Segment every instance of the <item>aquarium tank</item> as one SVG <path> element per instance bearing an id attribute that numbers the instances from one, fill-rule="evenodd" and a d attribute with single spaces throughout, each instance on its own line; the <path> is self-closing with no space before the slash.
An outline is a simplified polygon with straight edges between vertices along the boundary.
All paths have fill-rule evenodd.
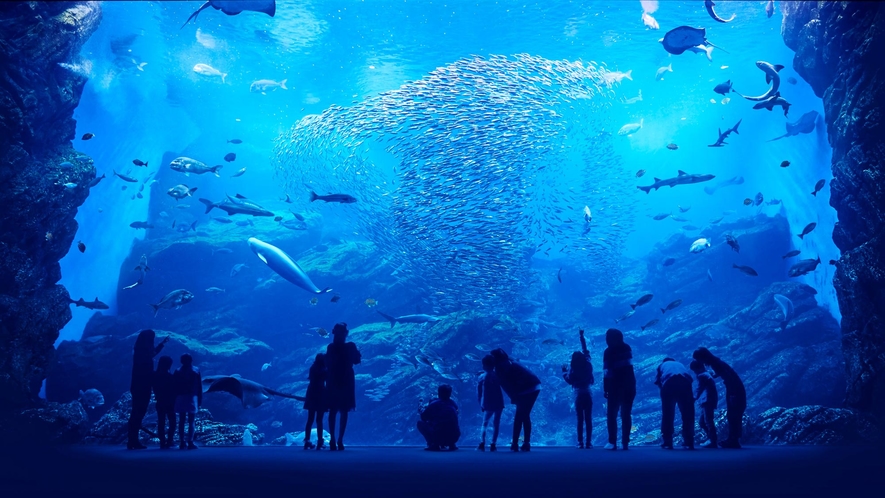
<path id="1" fill-rule="evenodd" d="M 575 445 L 574 389 L 562 378 L 583 331 L 597 382 L 591 386 L 593 446 L 607 443 L 603 370 L 606 330 L 619 329 L 632 349 L 637 388 L 631 428 L 631 444 L 658 446 L 662 441 L 656 369 L 667 356 L 688 366 L 697 347 L 705 347 L 734 367 L 747 389 L 743 444 L 861 440 L 857 434 L 802 432 L 814 417 L 843 420 L 881 409 L 874 372 L 882 334 L 864 328 L 875 308 L 876 245 L 850 260 L 877 231 L 877 217 L 861 211 L 876 203 L 852 149 L 865 149 L 864 115 L 847 122 L 828 85 L 846 81 L 828 58 L 810 59 L 815 33 L 806 19 L 825 10 L 781 2 L 621 1 L 444 1 L 332 0 L 288 2 L 78 2 L 5 4 L 3 16 L 42 16 L 44 29 L 16 35 L 22 49 L 7 60 L 37 60 L 34 72 L 55 86 L 18 84 L 24 100 L 5 103 L 5 120 L 18 105 L 27 127 L 4 124 L 7 163 L 30 160 L 6 187 L 4 298 L 4 396 L 21 406 L 69 420 L 63 440 L 101 444 L 125 444 L 133 348 L 139 331 L 151 328 L 177 369 L 180 355 L 189 353 L 204 377 L 240 378 L 242 390 L 207 389 L 197 416 L 196 442 L 203 445 L 300 444 L 307 416 L 302 403 L 314 357 L 327 349 L 335 324 L 345 323 L 362 359 L 355 369 L 356 407 L 346 426 L 349 445 L 424 445 L 415 425 L 418 411 L 447 383 L 459 408 L 463 445 L 476 445 L 483 416 L 476 396 L 482 358 L 498 348 L 541 379 L 533 416 L 532 445 Z M 156 403 L 150 402 L 140 435 L 143 444 L 157 444 Z M 501 440 L 508 445 L 514 409 L 505 396 Z M 719 431 L 727 432 L 724 390 L 720 381 Z M 869 109 L 856 89 L 856 106 Z"/>

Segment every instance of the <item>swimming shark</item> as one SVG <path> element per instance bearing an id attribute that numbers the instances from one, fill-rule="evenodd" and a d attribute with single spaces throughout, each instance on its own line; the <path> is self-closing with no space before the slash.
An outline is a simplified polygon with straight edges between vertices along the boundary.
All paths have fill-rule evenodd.
<path id="1" fill-rule="evenodd" d="M 662 180 L 654 177 L 654 184 L 647 186 L 638 186 L 637 188 L 647 193 L 653 188 L 656 190 L 662 187 L 667 186 L 673 187 L 679 185 L 684 185 L 704 182 L 712 180 L 716 176 L 708 174 L 699 175 L 697 174 L 688 174 L 683 171 L 679 170 L 677 177 Z"/>
<path id="2" fill-rule="evenodd" d="M 397 322 L 402 323 L 434 323 L 442 320 L 438 317 L 425 314 L 404 315 L 399 317 L 394 317 L 379 311 L 377 312 L 390 322 L 392 329 Z"/>
<path id="3" fill-rule="evenodd" d="M 86 301 L 82 298 L 76 301 L 69 298 L 69 303 L 74 305 L 78 307 L 84 307 L 91 310 L 100 310 L 109 309 L 109 306 L 95 298 L 95 300 L 91 302 Z"/>
<path id="4" fill-rule="evenodd" d="M 189 17 L 182 27 L 188 24 L 191 20 L 195 20 L 200 12 L 209 7 L 220 10 L 228 16 L 236 15 L 244 11 L 252 11 L 265 13 L 272 17 L 275 15 L 275 0 L 259 0 L 237 1 L 211 0 L 206 2 Z"/>
<path id="5" fill-rule="evenodd" d="M 742 176 L 739 176 L 724 180 L 713 186 L 704 187 L 704 191 L 709 195 L 713 195 L 716 191 L 722 188 L 733 185 L 739 185 L 744 183 L 744 179 Z"/>
<path id="6" fill-rule="evenodd" d="M 274 396 L 277 396 L 296 400 L 305 401 L 305 398 L 298 396 L 279 392 L 253 381 L 241 377 L 237 374 L 231 375 L 215 375 L 202 377 L 203 392 L 227 392 L 235 396 L 240 399 L 244 408 L 255 408 L 268 401 Z"/>
<path id="7" fill-rule="evenodd" d="M 742 119 L 737 122 L 735 126 L 730 129 L 726 129 L 726 131 L 722 133 L 721 129 L 722 128 L 718 129 L 719 136 L 716 142 L 708 147 L 721 147 L 728 144 L 724 141 L 732 132 L 739 135 L 738 128 L 742 121 Z"/>
<path id="8" fill-rule="evenodd" d="M 274 214 L 261 206 L 253 202 L 238 194 L 237 197 L 225 196 L 227 198 L 217 203 L 200 197 L 199 201 L 207 206 L 205 213 L 208 214 L 213 208 L 217 208 L 227 212 L 228 215 L 243 214 L 255 216 L 274 216 Z"/>
<path id="9" fill-rule="evenodd" d="M 800 134 L 807 134 L 814 131 L 819 115 L 818 111 L 809 111 L 802 116 L 799 120 L 794 123 L 786 123 L 786 129 L 787 133 L 781 136 L 775 138 L 767 141 L 774 141 Z"/>
<path id="10" fill-rule="evenodd" d="M 724 19 L 720 17 L 715 13 L 714 9 L 715 3 L 711 0 L 705 0 L 705 7 L 707 11 L 711 18 L 718 22 L 723 23 L 727 23 L 735 19 L 735 13 L 728 19 Z"/>
<path id="11" fill-rule="evenodd" d="M 782 65 L 773 65 L 764 61 L 757 61 L 756 66 L 766 74 L 766 83 L 771 83 L 771 86 L 767 92 L 762 95 L 754 97 L 738 94 L 748 100 L 755 101 L 764 101 L 770 99 L 778 93 L 780 82 L 780 77 L 778 73 L 780 71 L 785 67 Z"/>
<path id="12" fill-rule="evenodd" d="M 311 293 L 318 294 L 330 292 L 332 288 L 319 289 L 310 279 L 307 275 L 291 257 L 279 248 L 253 237 L 248 239 L 248 243 L 252 251 L 271 269 L 286 280 Z"/>
<path id="13" fill-rule="evenodd" d="M 791 104 L 780 96 L 780 92 L 777 92 L 774 96 L 767 100 L 756 104 L 753 107 L 753 109 L 766 109 L 772 111 L 774 106 L 781 106 L 784 110 L 784 117 L 788 116 L 788 111 L 792 104 Z"/>

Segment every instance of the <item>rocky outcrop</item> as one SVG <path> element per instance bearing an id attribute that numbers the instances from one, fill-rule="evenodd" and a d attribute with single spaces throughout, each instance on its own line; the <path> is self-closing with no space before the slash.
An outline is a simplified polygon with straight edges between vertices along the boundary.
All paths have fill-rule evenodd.
<path id="1" fill-rule="evenodd" d="M 872 443 L 881 439 L 880 431 L 870 418 L 853 410 L 841 408 L 831 408 L 820 406 L 804 406 L 793 408 L 775 407 L 748 421 L 744 439 L 744 444 L 766 444 L 781 445 L 802 444 L 835 445 L 865 443 Z"/>
<path id="2" fill-rule="evenodd" d="M 90 425 L 87 412 L 80 402 L 76 400 L 68 403 L 40 403 L 40 407 L 24 410 L 17 419 L 14 427 L 10 428 L 16 432 L 17 438 L 30 444 L 67 444 L 78 443 L 87 435 Z"/>
<path id="3" fill-rule="evenodd" d="M 885 270 L 885 147 L 881 138 L 885 132 L 881 110 L 885 78 L 881 70 L 881 58 L 885 48 L 885 8 L 878 2 L 821 2 L 782 2 L 784 17 L 782 32 L 786 44 L 796 52 L 793 64 L 796 71 L 811 84 L 816 94 L 823 98 L 829 141 L 833 149 L 833 173 L 831 203 L 839 215 L 832 237 L 843 254 L 836 269 L 834 282 L 842 315 L 842 340 L 847 372 L 846 406 L 871 412 L 879 418 L 885 417 L 885 289 L 882 283 Z"/>
<path id="4" fill-rule="evenodd" d="M 249 430 L 253 438 L 253 444 L 258 445 L 264 443 L 264 434 L 259 432 L 256 426 L 251 424 L 246 425 L 226 424 L 214 420 L 211 413 L 205 409 L 201 409 L 196 415 L 194 441 L 200 445 L 211 446 L 231 446 L 242 445 L 245 431 Z M 131 396 L 127 391 L 92 427 L 84 439 L 86 443 L 95 444 L 109 444 L 116 445 L 123 444 L 127 439 L 128 419 L 131 408 Z M 139 439 L 142 444 L 160 445 L 157 435 L 157 417 L 155 404 L 152 400 L 142 425 L 142 429 L 139 434 Z M 179 441 L 178 429 L 176 427 L 175 442 Z"/>
<path id="5" fill-rule="evenodd" d="M 97 2 L 10 2 L 0 5 L 0 168 L 0 271 L 0 410 L 6 415 L 28 405 L 35 397 L 53 353 L 53 344 L 60 330 L 71 317 L 66 289 L 57 284 L 61 277 L 59 262 L 71 246 L 77 227 L 74 214 L 88 195 L 88 183 L 96 176 L 91 161 L 77 161 L 70 141 L 74 138 L 75 124 L 72 116 L 87 78 L 78 69 L 77 55 L 82 45 L 100 23 L 101 11 Z M 77 185 L 66 189 L 66 183 Z"/>

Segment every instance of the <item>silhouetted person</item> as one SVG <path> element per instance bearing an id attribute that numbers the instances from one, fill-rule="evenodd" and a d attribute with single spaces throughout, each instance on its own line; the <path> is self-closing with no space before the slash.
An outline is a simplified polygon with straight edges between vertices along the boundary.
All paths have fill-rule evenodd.
<path id="1" fill-rule="evenodd" d="M 579 333 L 582 350 L 573 352 L 569 368 L 563 367 L 563 377 L 566 382 L 573 387 L 575 395 L 574 403 L 577 417 L 577 448 L 585 449 L 584 434 L 584 429 L 586 425 L 586 448 L 592 448 L 592 421 L 591 417 L 592 405 L 592 398 L 589 386 L 595 382 L 589 350 L 587 349 L 583 329 Z"/>
<path id="2" fill-rule="evenodd" d="M 510 451 L 519 451 L 520 448 L 518 444 L 520 432 L 523 432 L 523 440 L 522 451 L 530 451 L 531 429 L 531 421 L 530 414 L 539 395 L 541 383 L 539 378 L 525 367 L 510 359 L 504 350 L 500 349 L 492 350 L 491 354 L 495 360 L 495 371 L 500 381 L 502 388 L 516 407 L 513 429 L 513 436 Z"/>
<path id="3" fill-rule="evenodd" d="M 314 447 L 310 440 L 310 435 L 314 419 L 316 419 L 317 441 L 316 449 L 320 450 L 324 447 L 323 430 L 323 420 L 324 414 L 327 410 L 326 382 L 327 374 L 325 362 L 325 355 L 321 353 L 316 355 L 315 360 L 309 371 L 309 383 L 306 394 L 303 409 L 308 410 L 308 415 L 304 439 L 304 449 L 310 449 Z"/>
<path id="4" fill-rule="evenodd" d="M 438 398 L 432 400 L 420 413 L 420 419 L 417 423 L 418 430 L 424 437 L 427 443 L 427 451 L 439 451 L 443 449 L 458 450 L 456 444 L 461 434 L 458 419 L 458 405 L 451 399 L 452 387 L 446 384 L 438 386 Z"/>
<path id="5" fill-rule="evenodd" d="M 499 433 L 500 421 L 504 406 L 503 393 L 502 393 L 500 381 L 494 371 L 495 365 L 495 359 L 490 355 L 486 355 L 482 360 L 482 366 L 485 372 L 480 377 L 477 387 L 477 394 L 483 416 L 483 420 L 481 441 L 478 447 L 479 451 L 485 451 L 486 436 L 488 425 L 491 418 L 493 424 L 493 431 L 492 440 L 489 450 L 496 451 L 496 445 Z"/>
<path id="6" fill-rule="evenodd" d="M 150 402 L 154 369 L 153 359 L 163 348 L 169 338 L 165 338 L 156 347 L 154 344 L 155 334 L 153 330 L 147 329 L 139 332 L 135 343 L 133 355 L 133 364 L 130 388 L 132 406 L 128 423 L 128 449 L 142 449 L 147 448 L 139 442 L 139 432 Z"/>
<path id="7" fill-rule="evenodd" d="M 694 399 L 692 391 L 693 378 L 690 372 L 683 364 L 676 361 L 672 358 L 665 358 L 657 369 L 655 384 L 659 387 L 662 405 L 662 418 L 661 427 L 663 440 L 662 449 L 673 449 L 673 440 L 675 415 L 676 407 L 678 406 L 682 422 L 683 446 L 689 449 L 694 449 Z"/>
<path id="8" fill-rule="evenodd" d="M 632 361 L 632 350 L 624 341 L 622 331 L 615 329 L 607 329 L 606 334 L 606 348 L 603 355 L 604 383 L 604 396 L 607 400 L 607 425 L 609 442 L 605 445 L 605 449 L 615 450 L 617 446 L 617 417 L 620 410 L 622 430 L 622 446 L 624 450 L 628 449 L 632 419 L 632 408 L 636 393 L 636 381 Z"/>
<path id="9" fill-rule="evenodd" d="M 161 449 L 171 449 L 174 439 L 176 421 L 174 404 L 176 396 L 173 375 L 170 371 L 173 363 L 172 357 L 167 356 L 161 356 L 158 361 L 157 368 L 153 380 L 153 390 L 155 398 L 158 423 L 158 435 Z"/>
<path id="10" fill-rule="evenodd" d="M 747 397 L 745 388 L 743 383 L 732 367 L 711 353 L 707 348 L 700 347 L 693 354 L 693 358 L 711 367 L 714 373 L 714 377 L 722 378 L 726 391 L 726 406 L 727 412 L 726 416 L 729 430 L 727 439 L 718 443 L 721 448 L 741 448 L 740 441 L 742 433 L 743 416 L 747 405 Z"/>
<path id="11" fill-rule="evenodd" d="M 199 369 L 193 366 L 193 358 L 188 354 L 183 354 L 180 358 L 181 366 L 173 375 L 173 380 L 176 392 L 175 410 L 178 414 L 179 420 L 179 437 L 180 441 L 179 449 L 197 450 L 197 446 L 193 443 L 195 427 L 195 416 L 202 403 L 202 381 Z M 186 434 L 185 432 L 185 418 L 189 426 Z"/>
<path id="12" fill-rule="evenodd" d="M 718 393 L 715 382 L 711 375 L 707 372 L 702 362 L 694 360 L 690 363 L 689 368 L 697 375 L 697 386 L 695 392 L 695 399 L 699 407 L 699 425 L 705 433 L 709 442 L 702 447 L 706 448 L 717 448 L 717 431 L 716 431 L 714 410 L 718 405 Z"/>
<path id="13" fill-rule="evenodd" d="M 349 332 L 345 323 L 341 322 L 336 324 L 332 330 L 333 342 L 328 345 L 325 360 L 328 373 L 327 382 L 327 391 L 329 414 L 330 440 L 330 450 L 344 450 L 343 440 L 348 418 L 348 413 L 355 409 L 355 374 L 352 366 L 361 363 L 361 355 L 354 343 L 345 341 Z M 336 416 L 340 412 L 340 431 L 337 438 L 337 448 L 335 430 Z"/>

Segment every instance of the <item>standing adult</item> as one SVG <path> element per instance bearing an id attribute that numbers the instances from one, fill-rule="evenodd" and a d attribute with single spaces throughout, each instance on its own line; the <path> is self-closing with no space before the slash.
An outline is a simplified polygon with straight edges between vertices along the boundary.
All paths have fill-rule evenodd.
<path id="1" fill-rule="evenodd" d="M 154 346 L 155 332 L 149 328 L 139 332 L 134 346 L 132 371 L 130 389 L 132 404 L 128 425 L 128 439 L 127 448 L 131 450 L 136 449 L 145 449 L 146 447 L 139 442 L 139 432 L 142 426 L 142 422 L 150 403 L 154 368 L 153 359 L 163 348 L 168 339 L 164 338 L 158 345 Z"/>
<path id="2" fill-rule="evenodd" d="M 499 379 L 502 388 L 511 400 L 512 404 L 516 405 L 516 410 L 513 427 L 513 435 L 510 451 L 520 451 L 518 443 L 521 430 L 524 437 L 521 451 L 530 451 L 531 429 L 531 423 L 530 414 L 539 395 L 541 383 L 539 378 L 525 367 L 510 359 L 503 349 L 495 349 L 491 353 L 495 360 L 495 371 Z"/>
<path id="3" fill-rule="evenodd" d="M 632 424 L 632 408 L 636 393 L 636 382 L 634 370 L 632 363 L 632 350 L 624 341 L 623 334 L 620 330 L 611 328 L 606 331 L 606 341 L 607 347 L 603 354 L 604 384 L 604 396 L 607 400 L 607 425 L 609 442 L 603 448 L 614 451 L 617 447 L 617 421 L 619 410 L 622 426 L 622 448 L 627 451 Z"/>
<path id="4" fill-rule="evenodd" d="M 355 409 L 355 375 L 353 366 L 361 363 L 361 356 L 355 344 L 346 340 L 349 333 L 346 323 L 340 322 L 335 325 L 332 331 L 333 342 L 327 346 L 325 359 L 327 371 L 327 389 L 329 416 L 330 440 L 330 450 L 345 450 L 343 439 L 347 423 L 349 412 Z M 336 441 L 336 416 L 340 412 L 340 431 Z"/>
<path id="5" fill-rule="evenodd" d="M 740 441 L 742 434 L 743 415 L 747 405 L 747 397 L 745 387 L 738 375 L 732 367 L 722 360 L 714 355 L 706 347 L 700 347 L 692 354 L 693 358 L 711 367 L 714 373 L 714 377 L 722 378 L 726 391 L 726 417 L 728 425 L 728 438 L 718 443 L 721 448 L 741 448 Z"/>
<path id="6" fill-rule="evenodd" d="M 659 387 L 662 405 L 662 419 L 661 428 L 663 440 L 662 449 L 673 449 L 673 440 L 675 415 L 676 407 L 678 406 L 682 421 L 683 447 L 694 450 L 694 399 L 692 391 L 693 378 L 689 370 L 682 364 L 671 358 L 665 358 L 657 369 L 655 384 Z"/>

